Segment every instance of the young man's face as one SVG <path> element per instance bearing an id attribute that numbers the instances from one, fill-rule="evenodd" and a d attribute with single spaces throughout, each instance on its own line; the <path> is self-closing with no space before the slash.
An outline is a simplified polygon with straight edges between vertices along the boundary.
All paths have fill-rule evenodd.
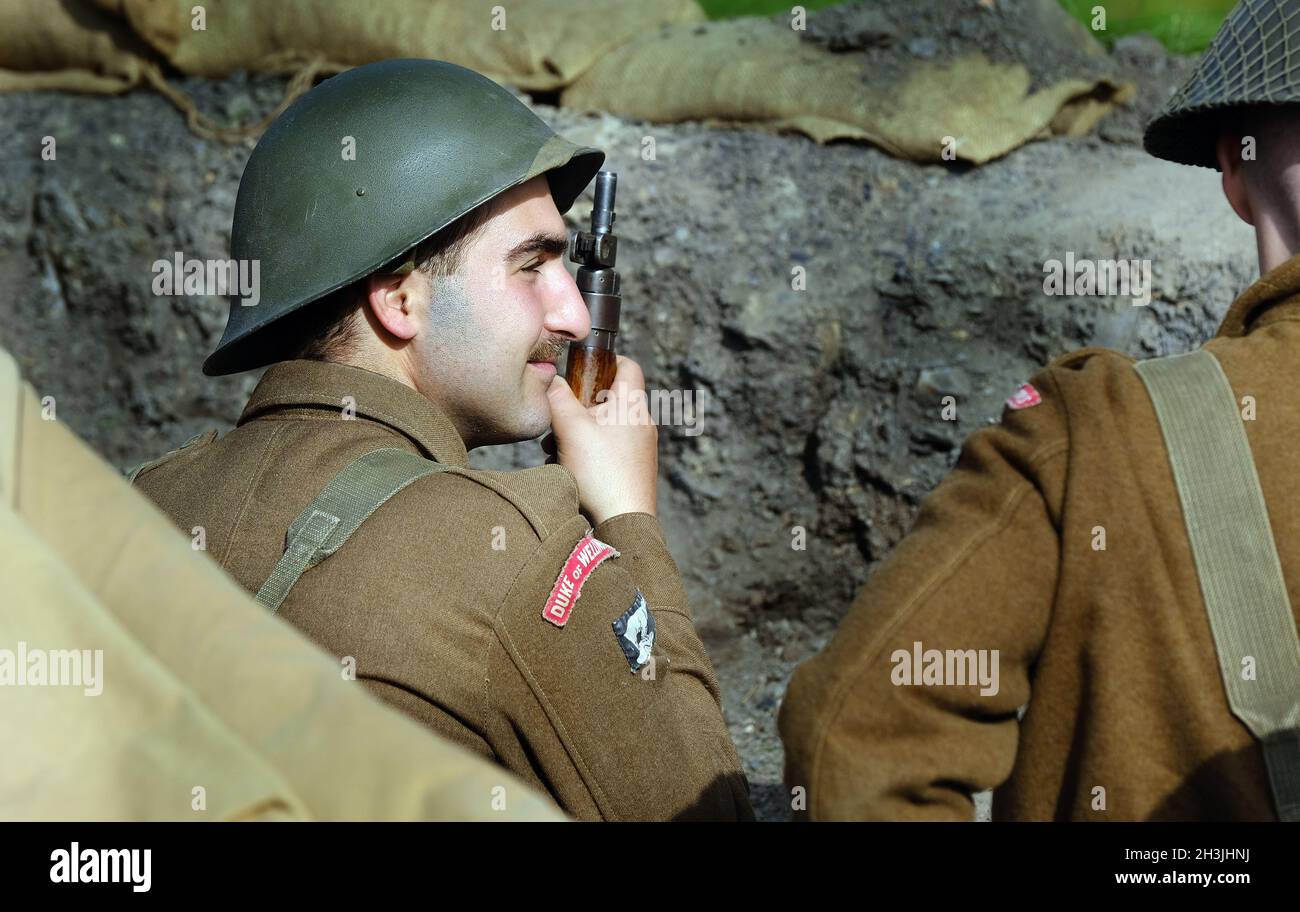
<path id="1" fill-rule="evenodd" d="M 496 211 L 467 249 L 458 272 L 447 278 L 432 278 L 427 322 L 413 340 L 417 388 L 447 411 L 469 448 L 528 439 L 541 435 L 551 424 L 546 391 L 557 368 L 562 369 L 568 341 L 585 338 L 590 329 L 590 314 L 564 262 L 568 234 L 543 175 L 507 191 L 496 200 Z"/>

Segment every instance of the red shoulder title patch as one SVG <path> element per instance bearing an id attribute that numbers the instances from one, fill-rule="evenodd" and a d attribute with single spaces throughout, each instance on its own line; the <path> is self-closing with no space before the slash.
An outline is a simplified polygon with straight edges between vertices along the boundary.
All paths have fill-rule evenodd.
<path id="1" fill-rule="evenodd" d="M 1040 404 L 1042 399 L 1038 391 L 1029 383 L 1024 383 L 1006 400 L 1006 405 L 1013 410 L 1025 409 Z"/>
<path id="2" fill-rule="evenodd" d="M 589 532 L 576 545 L 570 554 L 548 597 L 543 612 L 544 619 L 558 627 L 565 625 L 588 577 L 607 558 L 619 556 L 619 552 L 609 545 L 594 538 Z"/>

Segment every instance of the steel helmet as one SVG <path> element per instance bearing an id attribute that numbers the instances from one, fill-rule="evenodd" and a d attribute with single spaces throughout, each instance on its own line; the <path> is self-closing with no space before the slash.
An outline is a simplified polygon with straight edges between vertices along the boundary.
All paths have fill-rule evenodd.
<path id="1" fill-rule="evenodd" d="M 1300 100 L 1300 0 L 1242 0 L 1228 15 L 1187 83 L 1176 93 L 1146 128 L 1143 147 L 1154 156 L 1179 163 L 1217 168 L 1216 144 L 1223 111 L 1245 105 L 1294 103 Z"/>
<path id="2" fill-rule="evenodd" d="M 363 65 L 328 79 L 297 100 L 271 125 L 252 152 L 240 182 L 231 230 L 231 255 L 237 262 L 258 260 L 258 302 L 250 307 L 232 295 L 229 318 L 219 345 L 202 366 L 206 375 L 223 375 L 252 369 L 287 358 L 300 341 L 285 318 L 337 289 L 396 262 L 426 238 L 503 191 L 545 173 L 557 209 L 564 214 L 603 164 L 603 152 L 564 140 L 508 90 L 470 69 L 438 60 L 402 59 Z"/>

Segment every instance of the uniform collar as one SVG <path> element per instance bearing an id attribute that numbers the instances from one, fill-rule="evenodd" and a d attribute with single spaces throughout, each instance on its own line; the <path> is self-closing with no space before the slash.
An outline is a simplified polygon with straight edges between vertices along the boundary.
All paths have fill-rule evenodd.
<path id="1" fill-rule="evenodd" d="M 1241 336 L 1256 328 L 1284 319 L 1300 319 L 1300 254 L 1297 254 L 1261 277 L 1241 294 L 1229 308 L 1215 336 Z"/>
<path id="2" fill-rule="evenodd" d="M 353 397 L 356 414 L 393 428 L 412 440 L 425 456 L 445 465 L 466 466 L 467 453 L 463 440 L 447 415 L 433 402 L 403 383 L 376 372 L 346 364 L 308 360 L 292 360 L 277 363 L 268 368 L 256 386 L 237 423 L 241 425 L 269 412 L 291 408 L 324 408 L 337 411 L 343 407 L 345 397 Z"/>

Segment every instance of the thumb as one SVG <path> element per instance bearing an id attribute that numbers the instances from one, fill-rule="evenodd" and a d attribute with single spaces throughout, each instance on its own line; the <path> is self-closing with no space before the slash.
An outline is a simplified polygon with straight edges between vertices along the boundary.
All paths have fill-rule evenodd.
<path id="1" fill-rule="evenodd" d="M 547 390 L 547 397 L 551 411 L 553 428 L 559 425 L 571 423 L 577 416 L 586 416 L 586 411 L 573 393 L 566 380 L 558 374 L 553 377 Z"/>

